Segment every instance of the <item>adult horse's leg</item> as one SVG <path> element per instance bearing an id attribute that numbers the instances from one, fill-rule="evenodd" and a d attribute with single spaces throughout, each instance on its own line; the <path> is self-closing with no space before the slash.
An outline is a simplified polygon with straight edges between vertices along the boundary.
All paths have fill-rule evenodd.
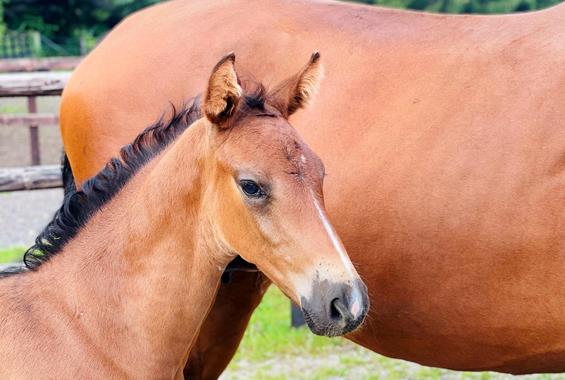
<path id="1" fill-rule="evenodd" d="M 234 355 L 238 347 L 253 312 L 260 302 L 266 290 L 270 284 L 269 280 L 259 272 L 239 272 L 232 272 L 229 282 L 222 284 L 218 292 L 215 302 L 206 319 L 199 333 L 197 341 L 190 352 L 188 361 L 184 371 L 185 378 L 189 379 L 208 380 L 217 379 L 227 366 Z"/>

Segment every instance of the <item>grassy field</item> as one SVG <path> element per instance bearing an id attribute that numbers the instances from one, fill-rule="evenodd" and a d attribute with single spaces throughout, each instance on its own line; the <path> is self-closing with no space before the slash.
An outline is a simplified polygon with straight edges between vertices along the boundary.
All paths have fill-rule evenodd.
<path id="1" fill-rule="evenodd" d="M 5 264 L 20 261 L 24 252 L 25 252 L 25 248 L 23 247 L 12 247 L 8 248 L 1 248 L 0 251 L 0 264 Z"/>
<path id="2" fill-rule="evenodd" d="M 290 310 L 289 301 L 276 287 L 272 286 L 254 315 L 236 356 L 220 379 L 224 380 L 279 380 L 294 379 L 323 380 L 352 379 L 358 380 L 389 379 L 397 380 L 412 379 L 439 379 L 443 380 L 460 379 L 493 380 L 511 379 L 532 380 L 565 380 L 565 375 L 539 375 L 515 377 L 490 372 L 466 373 L 427 367 L 404 361 L 387 358 L 366 350 L 340 338 L 326 338 L 313 335 L 305 328 L 293 329 L 289 327 L 290 319 Z M 21 247 L 0 249 L 0 264 L 20 260 L 25 249 Z"/>

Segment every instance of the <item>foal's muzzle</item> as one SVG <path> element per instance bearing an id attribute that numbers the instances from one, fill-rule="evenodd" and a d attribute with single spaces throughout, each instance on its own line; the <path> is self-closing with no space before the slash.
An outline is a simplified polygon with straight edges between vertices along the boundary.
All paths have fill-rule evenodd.
<path id="1" fill-rule="evenodd" d="M 302 311 L 309 327 L 314 334 L 326 336 L 337 336 L 346 334 L 353 331 L 359 327 L 363 321 L 369 309 L 369 303 L 366 286 L 362 281 L 358 280 L 352 284 L 336 283 L 325 280 L 323 281 L 317 281 L 314 286 L 311 298 L 307 299 L 303 297 L 301 300 Z"/>

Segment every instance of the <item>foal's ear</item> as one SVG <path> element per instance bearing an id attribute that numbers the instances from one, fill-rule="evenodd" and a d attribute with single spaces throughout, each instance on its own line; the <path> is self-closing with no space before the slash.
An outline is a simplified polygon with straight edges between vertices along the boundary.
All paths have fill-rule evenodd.
<path id="1" fill-rule="evenodd" d="M 202 108 L 209 121 L 221 128 L 227 128 L 228 124 L 226 122 L 233 114 L 237 106 L 242 95 L 242 90 L 239 84 L 234 65 L 235 61 L 235 53 L 230 53 L 224 57 L 216 64 L 208 81 L 208 86 Z"/>
<path id="2" fill-rule="evenodd" d="M 269 96 L 272 103 L 286 117 L 290 116 L 297 110 L 306 106 L 312 99 L 318 90 L 320 82 L 323 76 L 323 67 L 320 61 L 320 53 L 314 52 L 308 62 L 300 72 L 284 81 L 276 87 Z"/>

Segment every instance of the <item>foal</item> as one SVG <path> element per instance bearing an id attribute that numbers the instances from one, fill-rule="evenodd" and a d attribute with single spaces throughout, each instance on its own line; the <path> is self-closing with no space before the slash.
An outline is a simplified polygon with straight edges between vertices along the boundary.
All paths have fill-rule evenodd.
<path id="1" fill-rule="evenodd" d="M 287 117 L 308 101 L 320 77 L 319 55 L 315 53 L 304 69 L 266 95 L 262 87 L 250 94 L 241 88 L 234 67 L 234 54 L 224 57 L 213 69 L 201 107 L 205 117 L 200 118 L 198 99 L 165 123 L 161 121 L 144 131 L 99 173 L 84 184 L 81 191 L 69 191 L 63 205 L 24 257 L 29 270 L 0 279 L 0 378 L 180 378 L 194 339 L 213 301 L 222 274 L 228 263 L 238 255 L 253 263 L 300 306 L 313 332 L 330 336 L 347 333 L 360 326 L 368 307 L 366 291 L 325 214 L 322 193 L 323 165 L 287 122 Z"/>

